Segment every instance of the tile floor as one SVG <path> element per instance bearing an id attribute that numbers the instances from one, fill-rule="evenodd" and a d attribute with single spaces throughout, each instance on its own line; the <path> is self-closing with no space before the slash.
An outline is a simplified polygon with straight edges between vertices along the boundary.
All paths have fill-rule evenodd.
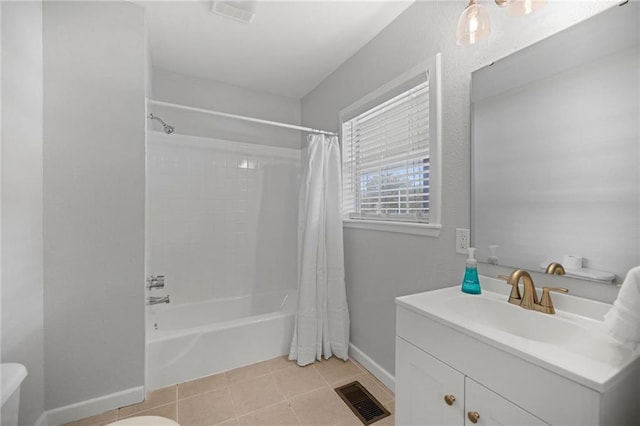
<path id="1" fill-rule="evenodd" d="M 176 420 L 181 426 L 284 425 L 363 425 L 334 391 L 335 387 L 357 380 L 393 414 L 375 423 L 376 426 L 394 426 L 394 394 L 358 363 L 350 361 L 346 362 L 333 358 L 301 368 L 284 357 L 274 359 L 200 379 L 152 391 L 143 402 L 70 423 L 64 426 L 101 426 L 117 420 L 139 415 L 158 415 Z"/>

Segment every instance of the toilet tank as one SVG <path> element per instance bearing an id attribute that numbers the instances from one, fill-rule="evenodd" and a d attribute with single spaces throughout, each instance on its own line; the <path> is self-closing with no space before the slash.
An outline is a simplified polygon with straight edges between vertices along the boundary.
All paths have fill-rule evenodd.
<path id="1" fill-rule="evenodd" d="M 0 423 L 3 426 L 18 426 L 18 421 L 20 390 L 21 383 L 27 375 L 27 370 L 24 365 L 16 363 L 4 363 L 0 365 L 0 392 L 1 400 Z"/>

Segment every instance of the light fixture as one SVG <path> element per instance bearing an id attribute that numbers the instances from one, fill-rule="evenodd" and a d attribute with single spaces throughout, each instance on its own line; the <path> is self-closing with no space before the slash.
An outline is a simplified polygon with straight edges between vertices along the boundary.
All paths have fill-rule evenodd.
<path id="1" fill-rule="evenodd" d="M 507 6 L 507 14 L 511 16 L 522 16 L 527 15 L 541 8 L 546 2 L 546 0 L 509 0 Z"/>
<path id="2" fill-rule="evenodd" d="M 466 46 L 473 44 L 489 35 L 491 31 L 489 16 L 485 8 L 478 3 L 478 0 L 471 0 L 462 13 L 458 21 L 456 35 L 457 45 Z M 502 8 L 506 7 L 507 13 L 511 16 L 519 16 L 526 15 L 540 8 L 547 0 L 494 0 L 495 4 Z"/>
<path id="3" fill-rule="evenodd" d="M 490 34 L 490 23 L 489 16 L 485 8 L 477 3 L 477 0 L 471 0 L 464 10 L 458 21 L 457 30 L 457 44 L 463 46 L 474 44 L 479 40 L 486 37 Z"/>

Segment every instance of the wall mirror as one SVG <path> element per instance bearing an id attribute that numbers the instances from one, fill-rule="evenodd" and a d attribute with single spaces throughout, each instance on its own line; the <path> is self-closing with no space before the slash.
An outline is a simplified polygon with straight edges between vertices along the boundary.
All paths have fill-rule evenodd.
<path id="1" fill-rule="evenodd" d="M 640 264 L 640 29 L 640 3 L 630 2 L 610 9 L 472 73 L 471 103 L 472 189 L 472 245 L 478 248 L 478 261 L 542 272 L 550 262 L 566 262 L 567 276 L 601 282 L 620 283 L 629 269 Z"/>

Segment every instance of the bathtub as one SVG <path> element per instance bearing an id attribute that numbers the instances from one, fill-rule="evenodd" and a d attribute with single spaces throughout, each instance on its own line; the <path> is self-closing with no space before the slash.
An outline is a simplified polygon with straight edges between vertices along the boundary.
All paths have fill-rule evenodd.
<path id="1" fill-rule="evenodd" d="M 293 331 L 297 293 L 293 290 L 286 292 L 274 292 L 176 305 L 158 305 L 149 307 L 147 314 L 147 351 L 146 386 L 148 391 L 218 373 L 287 354 L 289 350 Z"/>

